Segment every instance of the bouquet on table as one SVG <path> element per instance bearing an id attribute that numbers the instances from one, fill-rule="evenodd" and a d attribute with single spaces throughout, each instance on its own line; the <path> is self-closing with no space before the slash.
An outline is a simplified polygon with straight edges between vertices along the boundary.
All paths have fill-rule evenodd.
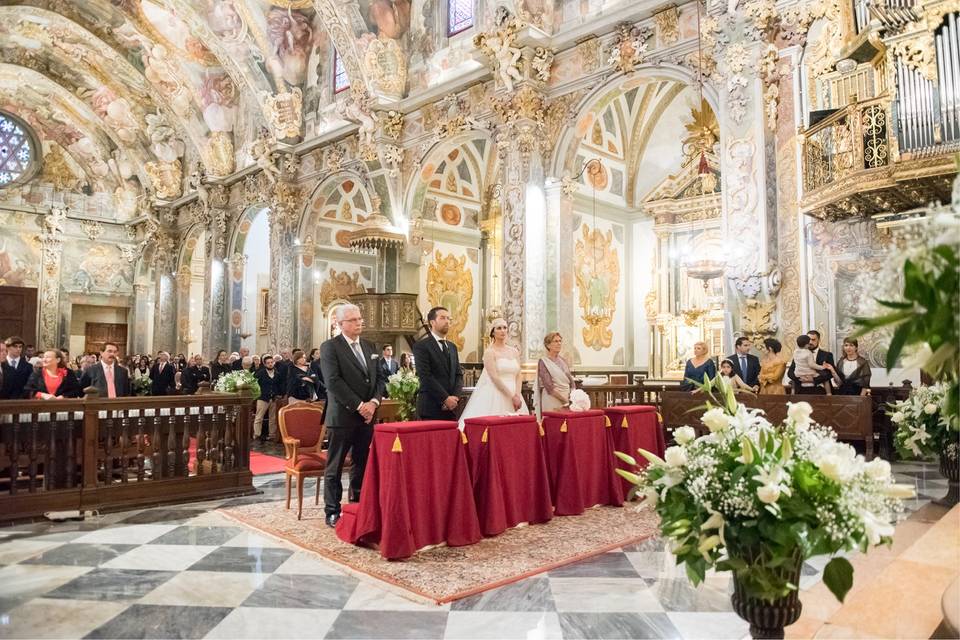
<path id="1" fill-rule="evenodd" d="M 135 396 L 144 396 L 151 395 L 151 379 L 146 376 L 136 378 L 131 379 L 131 387 Z"/>
<path id="2" fill-rule="evenodd" d="M 235 393 L 243 389 L 250 389 L 255 399 L 260 397 L 260 386 L 253 373 L 242 369 L 222 375 L 218 378 L 215 385 L 214 390 L 220 392 L 226 392 Z"/>
<path id="3" fill-rule="evenodd" d="M 415 416 L 416 408 L 416 400 L 420 385 L 418 377 L 411 371 L 403 369 L 389 376 L 386 388 L 390 400 L 396 400 L 399 404 L 398 417 L 400 421 L 406 421 L 411 419 Z"/>
<path id="4" fill-rule="evenodd" d="M 957 445 L 955 433 L 951 430 L 943 408 L 948 394 L 947 386 L 941 383 L 931 386 L 922 386 L 911 391 L 908 399 L 889 404 L 890 409 L 887 413 L 896 427 L 894 440 L 898 453 L 904 458 L 928 457 L 943 452 L 955 459 L 957 458 Z"/>
<path id="5" fill-rule="evenodd" d="M 797 592 L 802 562 L 811 556 L 834 555 L 825 568 L 823 582 L 841 602 L 853 584 L 853 566 L 839 552 L 891 542 L 894 529 L 892 522 L 902 508 L 901 500 L 914 494 L 911 486 L 894 484 L 889 463 L 879 458 L 868 462 L 849 445 L 837 442 L 835 432 L 811 421 L 812 407 L 806 402 L 788 403 L 788 416 L 783 424 L 772 425 L 760 411 L 737 403 L 732 387 L 719 376 L 700 385 L 700 390 L 708 399 L 702 421 L 710 433 L 700 437 L 687 425 L 673 432 L 677 444 L 666 449 L 664 459 L 644 450 L 638 451 L 650 464 L 637 474 L 617 469 L 659 515 L 661 533 L 695 585 L 703 581 L 708 568 L 734 572 L 734 610 L 753 625 L 750 615 L 777 602 L 786 615 L 771 627 L 782 627 L 795 621 L 801 612 Z M 631 456 L 618 452 L 617 456 L 629 464 L 637 464 Z M 772 631 L 750 627 L 756 638 Z"/>

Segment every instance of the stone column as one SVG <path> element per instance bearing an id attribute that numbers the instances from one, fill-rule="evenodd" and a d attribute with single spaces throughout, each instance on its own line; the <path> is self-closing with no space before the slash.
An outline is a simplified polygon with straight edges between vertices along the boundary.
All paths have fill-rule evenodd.
<path id="1" fill-rule="evenodd" d="M 62 251 L 62 234 L 67 212 L 62 208 L 54 207 L 41 221 L 42 231 L 39 237 L 41 244 L 42 267 L 40 271 L 39 294 L 39 324 L 37 336 L 37 348 L 59 347 L 62 343 L 60 320 L 60 302 Z"/>
<path id="2" fill-rule="evenodd" d="M 227 277 L 228 266 L 225 262 L 228 233 L 227 219 L 229 219 L 227 206 L 228 196 L 226 189 L 219 185 L 210 189 L 209 199 L 211 219 L 206 234 L 204 274 L 204 295 L 202 321 L 204 355 L 207 360 L 215 357 L 217 350 L 228 348 Z"/>
<path id="3" fill-rule="evenodd" d="M 180 266 L 175 277 L 177 314 L 176 319 L 176 345 L 175 352 L 183 353 L 189 357 L 190 311 L 190 295 L 192 276 L 190 265 L 186 263 Z"/>
<path id="4" fill-rule="evenodd" d="M 297 308 L 300 321 L 297 325 L 296 344 L 307 351 L 314 346 L 313 339 L 314 314 L 319 311 L 313 307 L 316 294 L 315 289 L 316 280 L 314 275 L 315 247 L 312 237 L 308 237 L 308 241 L 294 248 L 296 269 L 297 297 Z"/>
<path id="5" fill-rule="evenodd" d="M 168 270 L 158 268 L 156 272 L 154 310 L 154 336 L 151 352 L 155 352 L 162 349 L 176 353 L 176 313 L 177 303 L 175 293 L 175 279 Z"/>
<path id="6" fill-rule="evenodd" d="M 269 345 L 272 350 L 298 346 L 294 342 L 296 337 L 298 314 L 297 302 L 296 275 L 297 268 L 294 242 L 296 238 L 296 224 L 302 209 L 302 196 L 301 189 L 290 182 L 282 180 L 274 184 L 269 212 L 271 268 L 270 273 L 271 290 L 269 328 Z"/>
<path id="7" fill-rule="evenodd" d="M 132 327 L 133 340 L 130 346 L 132 353 L 143 354 L 150 352 L 151 342 L 150 338 L 151 328 L 152 302 L 149 297 L 150 285 L 142 283 L 138 283 L 133 285 L 134 297 L 134 307 Z"/>

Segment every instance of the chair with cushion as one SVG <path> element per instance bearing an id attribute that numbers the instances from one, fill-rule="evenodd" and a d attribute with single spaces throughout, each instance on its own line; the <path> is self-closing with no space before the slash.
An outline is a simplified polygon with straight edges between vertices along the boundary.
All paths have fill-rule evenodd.
<path id="1" fill-rule="evenodd" d="M 283 407 L 278 411 L 278 420 L 286 457 L 285 471 L 286 479 L 286 508 L 290 509 L 291 489 L 291 478 L 296 479 L 298 502 L 298 521 L 302 516 L 302 506 L 305 478 L 316 477 L 316 491 L 315 504 L 319 504 L 320 488 L 320 478 L 324 475 L 327 459 L 327 452 L 321 450 L 325 429 L 322 423 L 323 402 L 299 403 Z"/>

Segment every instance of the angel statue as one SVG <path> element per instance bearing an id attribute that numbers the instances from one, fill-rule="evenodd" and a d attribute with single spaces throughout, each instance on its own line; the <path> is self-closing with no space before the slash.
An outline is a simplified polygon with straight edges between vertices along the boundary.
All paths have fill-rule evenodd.
<path id="1" fill-rule="evenodd" d="M 519 68 L 519 62 L 521 55 L 521 50 L 513 46 L 510 39 L 499 32 L 492 34 L 481 34 L 476 37 L 475 44 L 495 61 L 496 70 L 500 80 L 509 93 L 514 90 L 514 81 L 522 81 L 522 75 Z"/>
<path id="2" fill-rule="evenodd" d="M 357 88 L 352 91 L 351 99 L 337 103 L 337 112 L 340 117 L 359 124 L 358 135 L 360 148 L 374 148 L 374 138 L 377 128 L 377 118 L 369 107 L 370 100 L 363 89 Z"/>
<path id="3" fill-rule="evenodd" d="M 257 139 L 252 143 L 250 151 L 251 155 L 255 160 L 257 165 L 263 172 L 271 184 L 275 184 L 280 174 L 280 169 L 276 166 L 274 155 L 271 148 L 272 144 L 272 139 L 268 131 L 265 127 L 261 127 Z"/>
<path id="4" fill-rule="evenodd" d="M 205 181 L 205 175 L 201 164 L 198 160 L 194 165 L 188 180 L 188 188 L 196 191 L 198 196 L 198 200 L 203 211 L 206 212 L 209 207 L 209 190 L 206 186 Z"/>

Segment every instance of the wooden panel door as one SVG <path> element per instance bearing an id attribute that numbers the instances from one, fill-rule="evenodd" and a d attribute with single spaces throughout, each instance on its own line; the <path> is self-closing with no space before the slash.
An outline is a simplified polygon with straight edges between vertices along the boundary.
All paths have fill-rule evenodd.
<path id="1" fill-rule="evenodd" d="M 84 353 L 98 353 L 102 351 L 105 342 L 115 342 L 119 347 L 119 356 L 124 357 L 127 341 L 127 324 L 99 323 L 91 323 L 85 323 L 85 342 Z"/>
<path id="2" fill-rule="evenodd" d="M 0 286 L 0 341 L 12 336 L 20 336 L 26 344 L 36 345 L 37 305 L 37 289 L 20 287 Z"/>

